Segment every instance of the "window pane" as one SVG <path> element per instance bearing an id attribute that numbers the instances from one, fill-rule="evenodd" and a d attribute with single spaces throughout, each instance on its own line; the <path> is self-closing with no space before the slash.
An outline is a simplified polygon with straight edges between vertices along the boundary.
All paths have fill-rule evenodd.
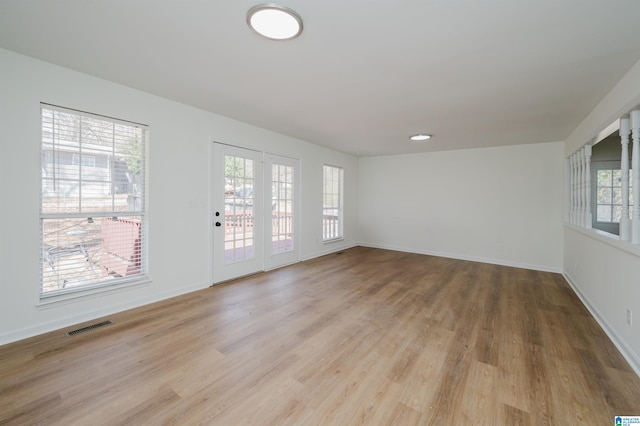
<path id="1" fill-rule="evenodd" d="M 617 170 L 612 170 L 612 186 L 615 187 L 621 187 L 621 180 L 622 182 L 621 175 L 621 170 L 619 169 L 615 169 Z"/>
<path id="2" fill-rule="evenodd" d="M 138 276 L 142 273 L 142 242 L 141 217 L 125 217 L 121 218 L 96 218 L 42 219 L 42 293 L 80 286 L 96 284 L 112 281 L 118 278 Z"/>
<path id="3" fill-rule="evenodd" d="M 610 170 L 598 170 L 597 175 L 597 186 L 600 187 L 610 187 L 612 184 L 612 171 Z"/>
<path id="4" fill-rule="evenodd" d="M 106 212 L 113 211 L 112 205 L 113 199 L 111 192 L 111 186 L 109 182 L 99 182 L 83 181 L 81 185 L 81 212 Z"/>
<path id="5" fill-rule="evenodd" d="M 612 222 L 616 222 L 619 223 L 622 216 L 622 206 L 616 205 L 614 206 L 612 206 Z"/>
<path id="6" fill-rule="evenodd" d="M 621 188 L 613 188 L 612 193 L 612 204 L 619 205 L 623 204 L 622 203 L 622 192 Z"/>
<path id="7" fill-rule="evenodd" d="M 612 189 L 610 188 L 598 188 L 597 191 L 597 203 L 600 204 L 611 204 L 612 196 Z"/>
<path id="8" fill-rule="evenodd" d="M 612 207 L 609 205 L 598 205 L 597 208 L 597 219 L 595 219 L 599 222 L 611 222 L 612 212 Z"/>
<path id="9" fill-rule="evenodd" d="M 78 181 L 70 181 L 59 179 L 50 179 L 42 178 L 42 184 L 41 209 L 43 214 L 71 214 L 80 212 L 79 184 Z"/>

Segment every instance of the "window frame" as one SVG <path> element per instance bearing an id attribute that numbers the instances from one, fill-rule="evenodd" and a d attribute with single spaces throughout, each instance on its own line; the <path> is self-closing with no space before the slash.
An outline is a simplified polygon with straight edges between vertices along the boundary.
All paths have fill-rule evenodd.
<path id="1" fill-rule="evenodd" d="M 322 213 L 322 233 L 323 243 L 338 241 L 344 239 L 344 216 L 344 167 L 324 163 L 323 168 Z M 327 185 L 328 181 L 327 174 L 327 170 L 333 170 L 338 173 L 338 183 L 336 189 L 332 184 L 332 190 L 337 189 L 338 192 L 327 192 Z M 331 224 L 327 222 L 326 210 L 337 210 L 335 215 L 331 215 L 337 223 Z M 326 201 L 328 196 L 337 197 L 337 208 L 335 205 L 327 206 Z"/>
<path id="2" fill-rule="evenodd" d="M 45 103 L 40 103 L 40 154 L 41 160 L 39 216 L 39 243 L 40 255 L 39 293 L 40 305 L 138 284 L 149 282 L 148 265 L 148 165 L 149 127 L 143 124 Z M 59 170 L 65 163 L 55 151 L 56 135 L 49 137 L 45 132 L 45 110 L 50 115 L 53 124 L 56 112 L 62 112 L 80 120 L 84 118 L 101 122 L 113 126 L 113 146 L 104 152 L 122 155 L 122 151 L 116 151 L 116 128 L 128 129 L 138 134 L 140 151 L 134 159 L 139 162 L 140 167 L 135 179 L 129 182 L 131 189 L 127 191 L 127 208 L 117 210 L 113 201 L 110 207 L 94 209 L 83 209 L 83 199 L 82 190 L 78 190 L 78 211 L 64 212 L 45 212 L 45 199 L 51 196 L 46 194 L 49 189 L 45 187 L 45 183 L 51 180 L 45 169 Z M 48 262 L 57 255 L 65 256 L 64 252 L 51 254 L 50 249 L 45 250 L 45 234 L 46 224 L 58 220 L 67 220 L 83 223 L 86 218 L 88 224 L 99 222 L 102 231 L 103 221 L 133 222 L 133 228 L 139 237 L 133 245 L 135 264 L 132 275 L 103 279 L 81 279 L 74 285 L 68 287 L 57 285 L 58 288 L 45 290 L 45 275 Z M 77 137 L 78 152 L 69 151 L 72 155 L 66 157 L 71 167 L 97 167 L 96 157 L 89 154 L 93 159 L 92 164 L 85 164 L 83 151 L 90 143 L 80 132 Z M 115 198 L 117 182 L 117 166 L 109 162 L 105 167 L 109 169 L 110 178 L 102 184 L 110 187 L 110 195 Z M 96 183 L 91 177 L 83 181 L 82 172 L 78 171 L 78 188 L 85 183 Z M 90 262 L 86 247 L 76 244 L 74 250 L 85 255 Z M 53 146 L 53 151 L 49 151 L 49 146 Z"/>
<path id="3" fill-rule="evenodd" d="M 617 160 L 591 160 L 591 204 L 590 208 L 592 213 L 592 228 L 600 230 L 615 235 L 619 235 L 620 231 L 620 221 L 598 221 L 598 205 L 609 205 L 613 207 L 619 205 L 614 203 L 608 204 L 598 204 L 598 172 L 604 170 L 621 171 L 621 161 Z M 632 174 L 630 167 L 629 172 L 629 211 L 631 215 L 633 207 L 632 193 Z M 612 189 L 618 187 L 611 186 Z M 622 191 L 622 186 L 619 187 Z"/>

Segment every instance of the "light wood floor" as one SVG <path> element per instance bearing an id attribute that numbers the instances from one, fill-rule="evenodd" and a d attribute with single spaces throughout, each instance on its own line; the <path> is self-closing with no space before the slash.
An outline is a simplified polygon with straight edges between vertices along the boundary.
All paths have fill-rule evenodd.
<path id="1" fill-rule="evenodd" d="M 179 297 L 109 317 L 114 324 L 70 337 L 62 330 L 0 347 L 0 424 L 96 425 L 101 424 L 202 424 L 401 425 L 424 424 L 457 425 L 610 425 L 615 415 L 640 415 L 640 381 L 560 275 L 470 262 L 360 247 Z"/>

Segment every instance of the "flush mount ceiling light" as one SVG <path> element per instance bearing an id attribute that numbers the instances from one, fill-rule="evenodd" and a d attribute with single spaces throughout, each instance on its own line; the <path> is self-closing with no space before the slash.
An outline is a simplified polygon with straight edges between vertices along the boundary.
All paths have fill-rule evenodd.
<path id="1" fill-rule="evenodd" d="M 275 40 L 287 40 L 295 38 L 301 34 L 303 27 L 302 19 L 296 12 L 288 8 L 274 4 L 263 4 L 252 7 L 247 14 L 247 22 L 251 29 L 264 37 Z"/>
<path id="2" fill-rule="evenodd" d="M 410 136 L 410 140 L 415 141 L 424 141 L 430 139 L 432 136 L 428 134 L 422 133 L 418 133 L 420 134 L 417 134 Z"/>

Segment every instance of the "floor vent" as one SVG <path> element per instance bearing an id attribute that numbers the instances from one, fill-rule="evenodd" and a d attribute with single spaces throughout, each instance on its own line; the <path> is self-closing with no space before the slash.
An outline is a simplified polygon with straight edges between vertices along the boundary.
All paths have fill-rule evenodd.
<path id="1" fill-rule="evenodd" d="M 112 322 L 108 320 L 106 321 L 105 321 L 88 326 L 84 327 L 71 331 L 67 332 L 68 336 L 73 336 L 82 333 L 87 332 L 94 329 L 112 324 Z"/>

